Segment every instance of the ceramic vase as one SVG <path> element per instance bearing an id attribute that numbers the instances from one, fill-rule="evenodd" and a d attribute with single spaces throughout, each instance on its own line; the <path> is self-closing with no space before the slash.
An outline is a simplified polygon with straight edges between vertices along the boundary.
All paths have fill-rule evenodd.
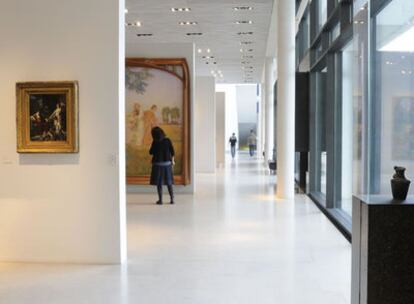
<path id="1" fill-rule="evenodd" d="M 391 186 L 393 197 L 396 200 L 405 200 L 407 197 L 408 192 L 410 185 L 410 180 L 406 179 L 405 174 L 405 172 L 406 168 L 397 166 L 394 167 L 395 173 L 393 176 L 393 179 L 391 179 Z"/>

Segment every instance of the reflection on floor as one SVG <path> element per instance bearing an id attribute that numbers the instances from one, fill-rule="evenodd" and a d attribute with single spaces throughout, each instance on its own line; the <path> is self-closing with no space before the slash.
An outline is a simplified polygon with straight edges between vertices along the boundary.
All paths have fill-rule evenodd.
<path id="1" fill-rule="evenodd" d="M 199 175 L 196 196 L 184 195 L 178 196 L 176 205 L 157 206 L 153 204 L 154 195 L 136 195 L 128 209 L 129 263 L 124 266 L 89 266 L 0 264 L 0 303 L 15 304 L 64 304 L 84 303 L 109 304 L 135 303 L 150 304 L 164 303 L 191 304 L 263 304 L 267 303 L 328 304 L 350 304 L 350 246 L 344 238 L 305 196 L 297 196 L 295 201 L 274 201 L 274 177 L 265 175 L 259 162 L 242 155 L 238 160 L 231 162 L 216 175 Z"/>

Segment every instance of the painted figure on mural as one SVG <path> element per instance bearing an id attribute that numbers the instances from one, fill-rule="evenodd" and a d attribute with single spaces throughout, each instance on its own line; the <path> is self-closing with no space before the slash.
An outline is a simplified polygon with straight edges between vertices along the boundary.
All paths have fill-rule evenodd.
<path id="1" fill-rule="evenodd" d="M 158 126 L 159 123 L 157 115 L 157 111 L 158 109 L 156 105 L 152 105 L 150 109 L 144 112 L 143 116 L 144 126 L 144 130 L 143 145 L 150 145 L 152 142 L 152 136 L 151 132 L 153 128 Z"/>
<path id="2" fill-rule="evenodd" d="M 133 104 L 133 109 L 131 113 L 127 114 L 126 121 L 127 129 L 126 136 L 127 134 L 126 143 L 136 146 L 141 146 L 143 141 L 144 133 L 144 119 L 143 121 L 144 115 L 141 109 L 141 105 L 137 102 Z"/>

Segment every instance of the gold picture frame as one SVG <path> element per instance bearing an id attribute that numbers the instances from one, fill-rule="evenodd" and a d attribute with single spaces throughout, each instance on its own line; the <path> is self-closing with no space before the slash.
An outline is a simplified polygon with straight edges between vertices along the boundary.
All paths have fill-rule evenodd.
<path id="1" fill-rule="evenodd" d="M 59 82 L 24 82 L 16 84 L 16 93 L 17 105 L 16 109 L 17 121 L 17 153 L 75 153 L 79 152 L 78 118 L 78 81 L 61 81 Z"/>
<path id="2" fill-rule="evenodd" d="M 179 136 L 180 137 L 178 149 L 176 145 L 176 165 L 174 171 L 180 168 L 179 172 L 174 172 L 174 183 L 178 185 L 187 185 L 191 183 L 191 179 L 190 172 L 191 170 L 190 137 L 190 71 L 186 59 L 182 58 L 126 58 L 126 69 L 128 75 L 128 70 L 136 68 L 142 69 L 143 74 L 147 75 L 152 74 L 165 73 L 180 83 L 182 88 L 180 93 L 182 97 L 180 104 L 182 111 L 180 115 L 180 122 L 181 130 Z M 132 157 L 127 144 L 126 152 L 127 160 L 127 184 L 134 185 L 148 185 L 150 178 L 150 169 L 146 170 L 146 174 L 131 174 L 128 169 L 128 160 Z M 149 146 L 146 146 L 146 150 L 140 151 L 147 156 L 139 161 L 144 164 L 149 164 L 148 155 Z M 152 86 L 161 92 L 166 83 L 157 83 Z M 151 77 L 148 83 L 141 83 L 144 89 L 151 86 Z M 128 107 L 128 96 L 125 103 Z M 177 145 L 177 141 L 173 140 L 173 144 Z M 180 150 L 180 155 L 177 155 L 177 150 Z M 126 77 L 128 83 L 129 77 Z M 161 124 L 163 129 L 165 126 Z M 167 135 L 171 134 L 169 131 Z M 128 138 L 128 130 L 127 135 Z"/>

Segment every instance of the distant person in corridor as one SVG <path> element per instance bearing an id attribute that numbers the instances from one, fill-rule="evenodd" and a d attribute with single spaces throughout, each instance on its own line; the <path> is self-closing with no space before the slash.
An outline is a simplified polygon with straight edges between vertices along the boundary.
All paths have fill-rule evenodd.
<path id="1" fill-rule="evenodd" d="M 173 167 L 175 163 L 174 158 L 175 153 L 174 148 L 170 139 L 166 137 L 164 131 L 159 127 L 154 127 L 151 131 L 151 133 L 153 140 L 149 153 L 152 157 L 152 169 L 151 173 L 150 184 L 157 186 L 157 190 L 159 199 L 156 203 L 160 205 L 163 203 L 163 188 L 162 190 L 163 184 L 167 186 L 171 201 L 170 200 L 171 205 L 175 203 L 174 199 L 173 186 Z"/>
<path id="2" fill-rule="evenodd" d="M 231 147 L 231 154 L 233 159 L 235 158 L 236 150 L 237 136 L 236 138 L 235 133 L 233 133 L 229 140 Z"/>
<path id="3" fill-rule="evenodd" d="M 250 130 L 250 134 L 247 139 L 247 143 L 249 147 L 249 152 L 251 157 L 253 157 L 256 149 L 257 142 L 257 138 L 253 130 Z"/>

